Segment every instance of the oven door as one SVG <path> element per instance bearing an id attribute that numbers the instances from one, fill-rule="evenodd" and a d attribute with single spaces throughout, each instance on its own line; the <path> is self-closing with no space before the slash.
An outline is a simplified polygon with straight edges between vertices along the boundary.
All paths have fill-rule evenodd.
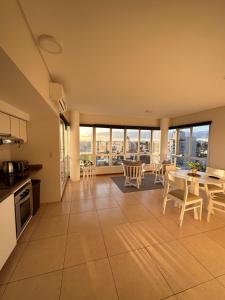
<path id="1" fill-rule="evenodd" d="M 15 203 L 16 222 L 16 226 L 17 238 L 18 238 L 26 226 L 32 216 L 31 197 L 30 192 L 26 197 Z"/>

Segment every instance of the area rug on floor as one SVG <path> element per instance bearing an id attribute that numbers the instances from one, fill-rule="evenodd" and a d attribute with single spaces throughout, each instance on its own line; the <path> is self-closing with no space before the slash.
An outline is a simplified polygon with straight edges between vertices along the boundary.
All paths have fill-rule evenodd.
<path id="1" fill-rule="evenodd" d="M 111 178 L 118 187 L 123 193 L 128 193 L 133 192 L 150 190 L 157 189 L 162 189 L 163 187 L 161 183 L 154 183 L 155 175 L 151 174 L 145 174 L 145 176 L 139 189 L 135 188 L 137 187 L 129 186 L 124 186 L 125 178 L 124 176 L 117 176 L 111 177 Z"/>

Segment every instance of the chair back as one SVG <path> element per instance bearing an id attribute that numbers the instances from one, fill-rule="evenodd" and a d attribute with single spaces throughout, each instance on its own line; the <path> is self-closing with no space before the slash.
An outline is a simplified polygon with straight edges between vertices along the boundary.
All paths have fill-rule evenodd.
<path id="1" fill-rule="evenodd" d="M 180 190 L 184 191 L 184 199 L 182 200 L 186 201 L 188 194 L 188 188 L 187 179 L 174 176 L 169 173 L 168 172 L 167 179 L 167 186 L 168 190 Z"/>
<path id="2" fill-rule="evenodd" d="M 222 179 L 225 179 L 225 170 L 213 168 L 211 167 L 207 167 L 206 169 L 206 173 L 210 175 L 218 177 Z"/>
<path id="3" fill-rule="evenodd" d="M 138 178 L 142 176 L 142 164 L 138 164 L 134 165 L 135 164 L 130 165 L 126 164 L 124 166 L 124 176 L 131 178 Z"/>

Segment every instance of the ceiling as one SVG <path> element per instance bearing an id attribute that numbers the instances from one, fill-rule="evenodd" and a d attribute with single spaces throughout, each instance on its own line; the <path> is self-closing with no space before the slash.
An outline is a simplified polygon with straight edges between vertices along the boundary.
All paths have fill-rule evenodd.
<path id="1" fill-rule="evenodd" d="M 55 55 L 42 51 L 43 57 L 47 65 L 53 80 L 63 84 L 70 109 L 76 109 L 85 114 L 97 114 L 114 116 L 159 118 L 166 117 L 175 117 L 225 105 L 225 0 L 193 0 L 185 1 L 175 0 L 150 1 L 102 0 L 63 0 L 20 0 L 22 8 L 35 38 L 42 34 L 53 35 L 63 48 L 63 54 Z M 146 110 L 152 111 L 146 114 Z"/>

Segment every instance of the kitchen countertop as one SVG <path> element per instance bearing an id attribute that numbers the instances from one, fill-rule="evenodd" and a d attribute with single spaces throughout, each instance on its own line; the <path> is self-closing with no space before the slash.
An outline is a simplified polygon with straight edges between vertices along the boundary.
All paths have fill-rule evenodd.
<path id="1" fill-rule="evenodd" d="M 4 201 L 7 197 L 11 194 L 19 187 L 24 183 L 33 175 L 37 172 L 42 169 L 42 165 L 41 164 L 37 164 L 35 165 L 29 165 L 29 169 L 23 172 L 9 174 L 5 174 L 1 173 L 0 176 L 0 202 Z"/>

